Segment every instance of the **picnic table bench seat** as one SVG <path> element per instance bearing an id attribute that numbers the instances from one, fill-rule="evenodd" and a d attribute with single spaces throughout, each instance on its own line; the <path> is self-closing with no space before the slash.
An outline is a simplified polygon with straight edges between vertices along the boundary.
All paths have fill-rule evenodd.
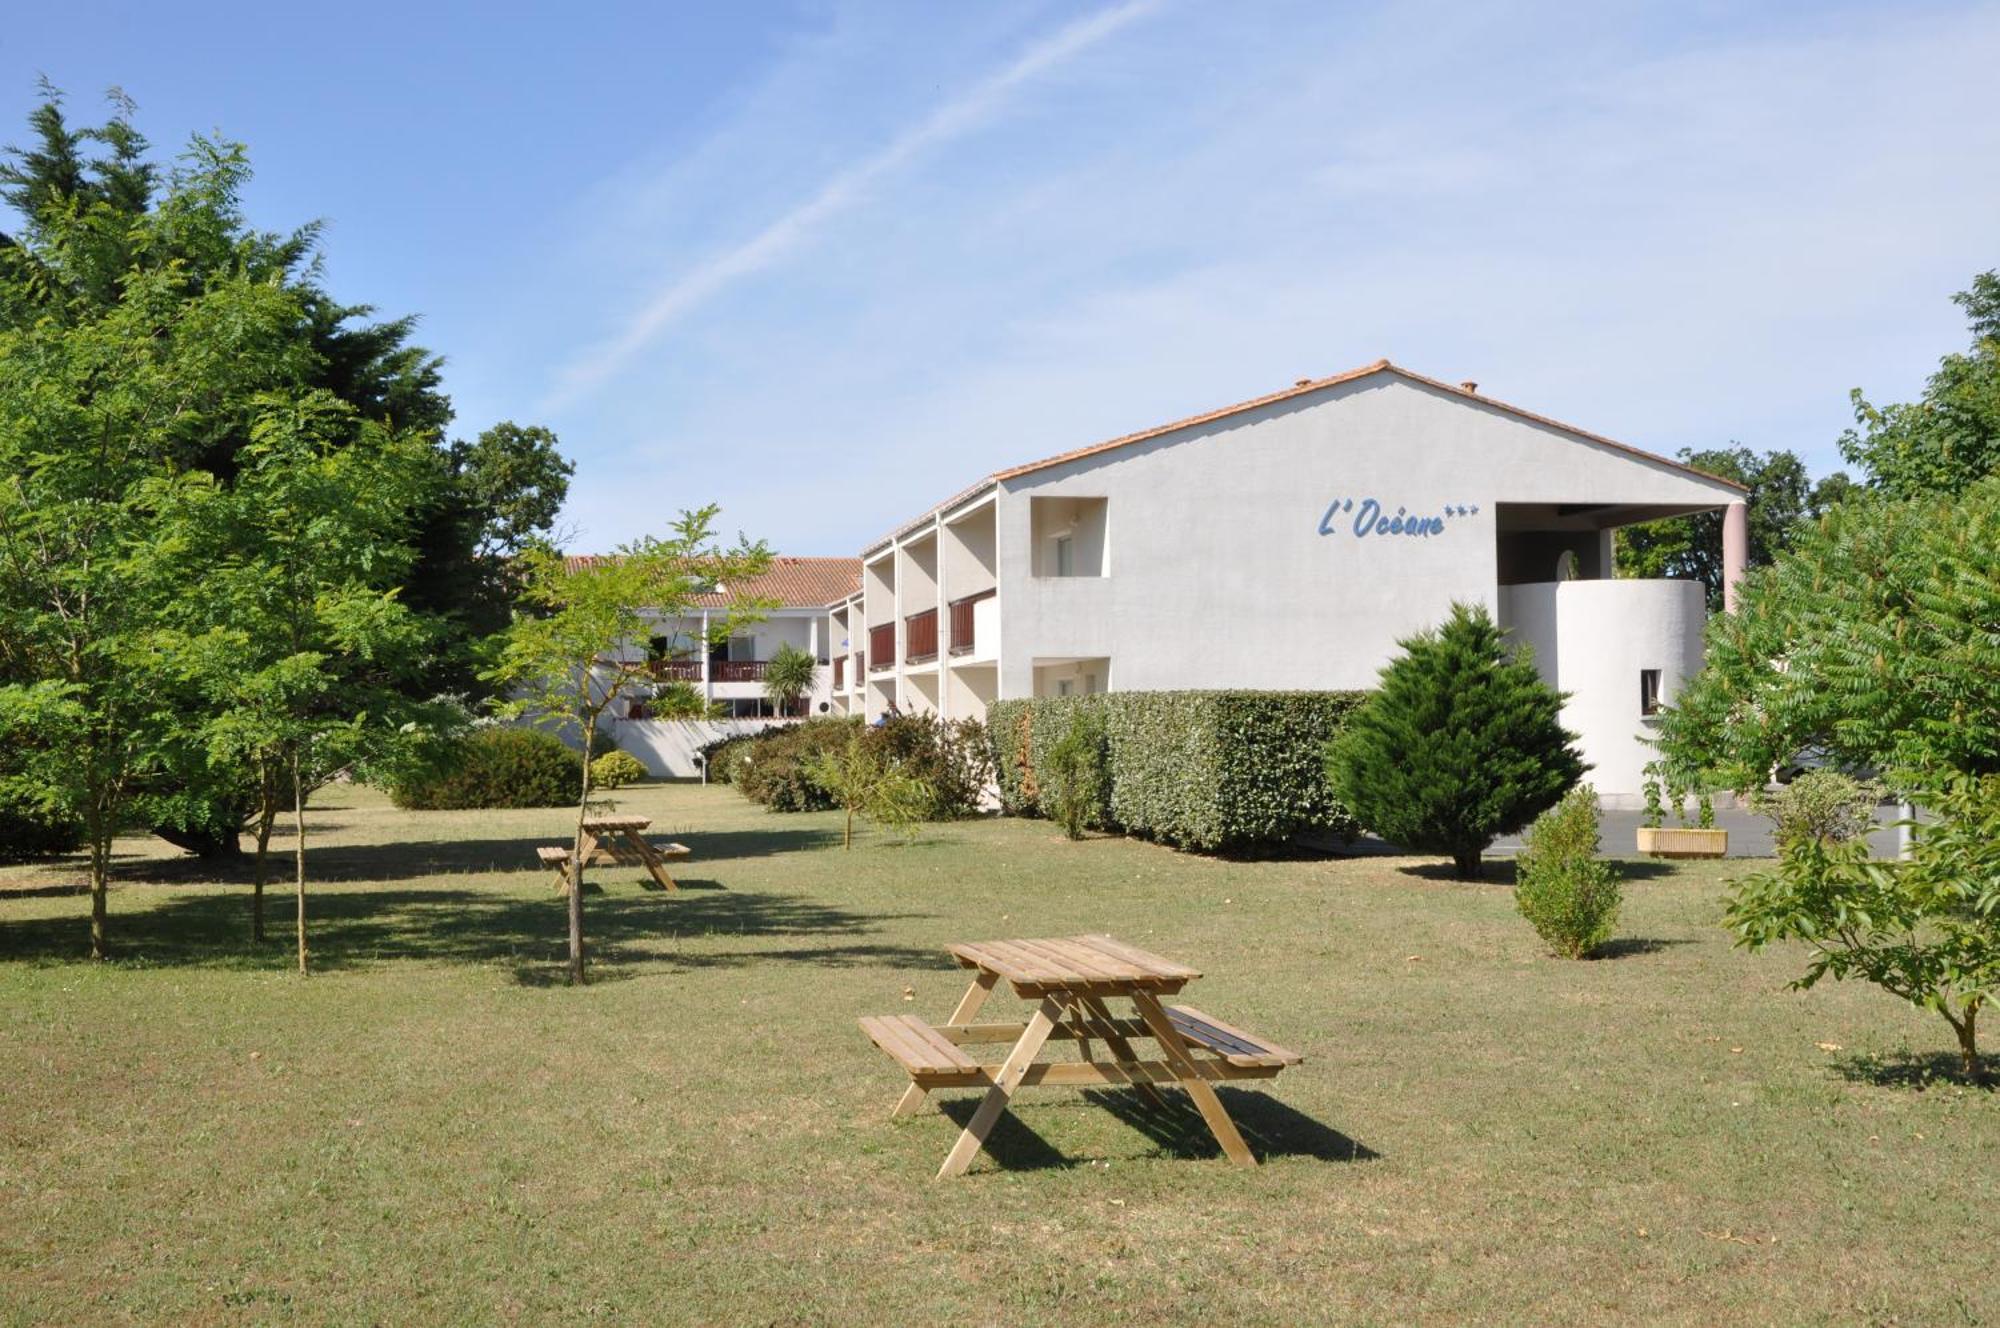
<path id="1" fill-rule="evenodd" d="M 1214 1053 L 1233 1066 L 1274 1070 L 1302 1063 L 1302 1056 L 1216 1019 L 1188 1006 L 1167 1006 L 1166 1011 L 1175 1029 L 1185 1041 Z"/>
<path id="2" fill-rule="evenodd" d="M 914 1080 L 962 1076 L 979 1072 L 980 1064 L 925 1020 L 915 1015 L 866 1016 L 859 1021 L 862 1029 L 878 1047 L 901 1064 Z"/>

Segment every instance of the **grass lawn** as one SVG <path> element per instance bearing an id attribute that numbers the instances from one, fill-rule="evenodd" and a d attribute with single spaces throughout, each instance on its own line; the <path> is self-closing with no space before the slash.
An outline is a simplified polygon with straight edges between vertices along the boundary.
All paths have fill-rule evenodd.
<path id="1" fill-rule="evenodd" d="M 1453 884 L 1413 859 L 1220 862 L 1117 839 L 1062 843 L 1046 824 L 997 820 L 935 828 L 912 846 L 870 833 L 843 854 L 834 815 L 770 816 L 723 789 L 641 787 L 620 800 L 696 850 L 679 895 L 641 889 L 636 869 L 594 872 L 586 919 L 596 943 L 591 986 L 560 986 L 564 911 L 530 849 L 563 838 L 564 812 L 402 813 L 368 790 L 330 789 L 315 812 L 314 977 L 290 975 L 288 896 L 272 899 L 273 941 L 247 946 L 247 893 L 134 838 L 111 903 L 115 963 L 82 963 L 88 914 L 76 867 L 0 868 L 0 1314 L 9 1322 L 689 1322 L 693 1323 L 1990 1322 L 2000 1319 L 1992 1224 L 2000 1194 L 2000 1095 L 1935 1077 L 1952 1059 L 1945 1024 L 1861 985 L 1786 992 L 1802 955 L 1736 953 L 1718 924 L 1721 883 L 1743 863 L 1635 869 L 1615 956 L 1581 964 L 1546 958 L 1501 884 Z M 952 940 L 1103 930 L 1205 969 L 1190 1002 L 1305 1053 L 1307 1064 L 1225 1098 L 1267 1165 L 1243 1172 L 1224 1163 L 1191 1108 L 1149 1114 L 1124 1094 L 1039 1089 L 965 1179 L 932 1183 L 973 1095 L 944 1094 L 946 1110 L 890 1122 L 901 1074 L 855 1028 L 857 1015 L 914 1010 L 941 1021 L 964 984 L 939 947 Z"/>

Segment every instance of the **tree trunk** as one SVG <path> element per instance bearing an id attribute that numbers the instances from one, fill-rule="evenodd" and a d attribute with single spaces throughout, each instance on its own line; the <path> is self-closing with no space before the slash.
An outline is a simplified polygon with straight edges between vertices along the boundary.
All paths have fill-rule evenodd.
<path id="1" fill-rule="evenodd" d="M 268 762 L 260 762 L 259 781 L 259 800 L 254 867 L 252 932 L 253 942 L 260 943 L 266 939 L 265 893 L 269 871 L 268 848 L 277 812 L 277 786 L 275 774 Z"/>
<path id="2" fill-rule="evenodd" d="M 1977 1006 L 1969 1006 L 1962 1020 L 1954 1022 L 1953 1026 L 1958 1038 L 1963 1067 L 1967 1076 L 1975 1083 L 1983 1082 L 1983 1075 L 1976 1043 L 1976 1028 Z"/>
<path id="3" fill-rule="evenodd" d="M 306 925 L 306 874 L 305 867 L 306 835 L 304 815 L 304 796 L 299 745 L 294 744 L 291 754 L 291 772 L 295 829 L 295 880 L 297 953 L 299 974 L 304 975 L 308 972 L 308 955 Z"/>
<path id="4" fill-rule="evenodd" d="M 590 790 L 590 749 L 594 744 L 595 720 L 592 716 L 584 726 L 581 788 L 575 834 L 570 863 L 570 884 L 568 904 L 569 948 L 569 980 L 572 985 L 585 984 L 582 893 L 584 862 L 584 822 L 588 814 L 588 802 Z"/>
<path id="5" fill-rule="evenodd" d="M 108 864 L 110 853 L 110 836 L 103 818 L 99 817 L 91 828 L 90 864 L 91 910 L 91 959 L 100 961 L 108 958 L 107 930 Z"/>
<path id="6" fill-rule="evenodd" d="M 263 942 L 266 938 L 265 893 L 269 873 L 268 848 L 276 813 L 275 802 L 268 802 L 260 812 L 256 833 L 256 846 L 254 864 L 252 933 L 254 942 Z"/>
<path id="7" fill-rule="evenodd" d="M 853 820 L 854 816 L 854 807 L 850 804 L 846 809 L 843 845 L 844 849 L 851 850 Z"/>
<path id="8" fill-rule="evenodd" d="M 1482 848 L 1476 848 L 1455 850 L 1452 854 L 1456 878 L 1462 880 L 1479 880 L 1482 875 Z"/>

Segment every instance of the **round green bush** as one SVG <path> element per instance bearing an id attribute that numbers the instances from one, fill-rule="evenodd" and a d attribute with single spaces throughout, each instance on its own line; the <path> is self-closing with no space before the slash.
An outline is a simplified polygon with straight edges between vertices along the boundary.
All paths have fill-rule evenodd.
<path id="1" fill-rule="evenodd" d="M 615 789 L 643 780 L 649 773 L 644 764 L 632 755 L 621 750 L 613 750 L 598 757 L 590 763 L 593 788 Z"/>
<path id="2" fill-rule="evenodd" d="M 393 787 L 390 794 L 397 806 L 415 810 L 464 810 L 555 806 L 573 804 L 579 796 L 580 754 L 550 734 L 530 729 L 495 727 L 476 730 L 441 761 L 438 768 Z"/>
<path id="3" fill-rule="evenodd" d="M 0 802 L 0 861 L 25 861 L 33 858 L 55 856 L 75 852 L 83 846 L 84 828 L 81 820 L 10 802 Z"/>

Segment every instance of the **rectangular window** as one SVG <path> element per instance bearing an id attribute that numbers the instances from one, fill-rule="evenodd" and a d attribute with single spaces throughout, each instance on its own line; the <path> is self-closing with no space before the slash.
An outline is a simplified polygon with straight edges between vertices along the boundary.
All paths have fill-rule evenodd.
<path id="1" fill-rule="evenodd" d="M 1073 537 L 1065 535 L 1056 538 L 1055 545 L 1056 576 L 1061 577 L 1074 576 Z"/>
<path id="2" fill-rule="evenodd" d="M 1067 678 L 1057 680 L 1057 695 L 1061 697 L 1066 697 L 1072 695 L 1072 680 Z"/>
<path id="3" fill-rule="evenodd" d="M 1096 695 L 1099 691 L 1098 678 L 1095 673 L 1086 673 L 1083 677 L 1083 691 L 1085 695 Z"/>
<path id="4" fill-rule="evenodd" d="M 1661 708 L 1660 692 L 1661 684 L 1661 669 L 1641 669 L 1640 674 L 1640 708 L 1642 716 L 1650 716 L 1658 713 Z"/>
<path id="5" fill-rule="evenodd" d="M 729 637 L 727 651 L 727 658 L 732 661 L 752 661 L 756 658 L 755 647 L 755 638 L 751 636 Z"/>

